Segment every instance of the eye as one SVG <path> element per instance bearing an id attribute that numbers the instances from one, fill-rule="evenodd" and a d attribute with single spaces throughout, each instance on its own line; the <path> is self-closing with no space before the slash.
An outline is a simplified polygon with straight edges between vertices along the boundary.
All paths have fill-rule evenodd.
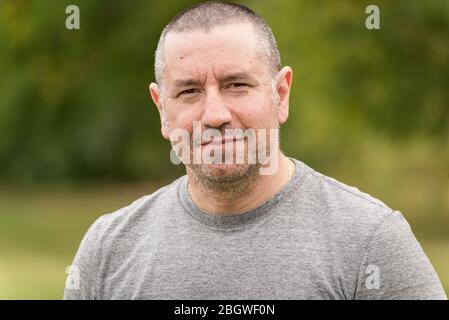
<path id="1" fill-rule="evenodd" d="M 178 94 L 178 96 L 185 95 L 190 95 L 198 92 L 200 90 L 193 88 L 189 89 L 183 91 Z"/>
<path id="2" fill-rule="evenodd" d="M 247 84 L 243 83 L 232 83 L 227 87 L 232 88 L 244 87 L 248 86 Z"/>

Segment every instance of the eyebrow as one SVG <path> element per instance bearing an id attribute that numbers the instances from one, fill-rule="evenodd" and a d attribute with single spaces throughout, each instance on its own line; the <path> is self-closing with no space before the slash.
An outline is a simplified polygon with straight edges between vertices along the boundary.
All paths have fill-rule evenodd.
<path id="1" fill-rule="evenodd" d="M 253 83 L 258 84 L 258 81 L 254 77 L 247 73 L 243 72 L 232 73 L 226 74 L 218 78 L 218 82 L 224 83 L 238 81 L 248 81 Z M 196 86 L 201 86 L 203 82 L 197 79 L 192 78 L 190 79 L 180 79 L 176 80 L 171 91 L 173 95 L 176 95 L 181 88 Z"/>
<path id="2" fill-rule="evenodd" d="M 226 74 L 218 79 L 220 82 L 224 82 L 243 81 L 248 81 L 257 82 L 255 78 L 249 74 L 244 72 L 236 72 L 238 73 L 234 73 Z"/>
<path id="3" fill-rule="evenodd" d="M 199 86 L 203 83 L 199 80 L 195 79 L 178 79 L 180 80 L 176 80 L 174 84 L 172 89 L 170 90 L 172 95 L 175 96 L 176 96 L 181 89 L 186 87 Z"/>

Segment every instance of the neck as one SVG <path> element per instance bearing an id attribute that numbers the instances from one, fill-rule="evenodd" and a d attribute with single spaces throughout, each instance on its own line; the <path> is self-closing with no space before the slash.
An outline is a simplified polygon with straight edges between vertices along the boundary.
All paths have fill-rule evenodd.
<path id="1" fill-rule="evenodd" d="M 270 175 L 259 175 L 258 171 L 254 174 L 254 178 L 246 179 L 241 179 L 242 181 L 234 182 L 235 186 L 223 188 L 213 188 L 202 183 L 197 179 L 192 171 L 187 168 L 189 184 L 189 191 L 193 201 L 198 207 L 204 211 L 217 214 L 238 214 L 256 208 L 264 203 L 281 189 L 289 181 L 289 171 L 293 177 L 294 165 L 285 155 L 278 151 L 278 167 L 275 173 Z"/>

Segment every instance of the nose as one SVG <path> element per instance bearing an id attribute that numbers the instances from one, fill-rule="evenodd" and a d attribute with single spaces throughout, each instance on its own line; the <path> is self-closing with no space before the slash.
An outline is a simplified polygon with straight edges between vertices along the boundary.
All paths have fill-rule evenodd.
<path id="1" fill-rule="evenodd" d="M 214 89 L 210 89 L 206 95 L 206 99 L 204 105 L 202 117 L 202 122 L 204 126 L 212 128 L 219 128 L 224 125 L 231 122 L 232 118 L 232 114 L 227 105 L 220 95 L 219 91 Z"/>

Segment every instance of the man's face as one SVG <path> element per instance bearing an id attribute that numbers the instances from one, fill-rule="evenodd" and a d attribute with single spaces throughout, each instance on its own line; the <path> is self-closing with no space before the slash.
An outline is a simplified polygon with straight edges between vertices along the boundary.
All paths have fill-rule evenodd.
<path id="1" fill-rule="evenodd" d="M 179 33 L 171 32 L 167 34 L 164 50 L 165 62 L 165 70 L 163 76 L 163 96 L 160 97 L 159 89 L 152 88 L 152 96 L 158 106 L 163 123 L 162 130 L 163 136 L 168 140 L 174 129 L 184 129 L 192 136 L 194 122 L 200 123 L 201 131 L 211 128 L 219 129 L 224 135 L 226 129 L 255 129 L 253 130 L 276 128 L 286 120 L 285 112 L 279 113 L 279 102 L 277 98 L 276 85 L 273 89 L 273 78 L 270 74 L 266 59 L 261 59 L 261 54 L 256 49 L 257 38 L 251 24 L 233 24 L 214 28 L 208 33 L 200 31 Z M 197 177 L 220 181 L 238 179 L 251 172 L 251 164 L 230 164 L 226 163 L 216 164 L 187 165 Z M 219 148 L 225 153 L 225 147 L 232 143 L 234 152 L 238 148 L 248 149 L 248 139 L 210 144 L 204 139 L 198 148 L 212 150 Z"/>

